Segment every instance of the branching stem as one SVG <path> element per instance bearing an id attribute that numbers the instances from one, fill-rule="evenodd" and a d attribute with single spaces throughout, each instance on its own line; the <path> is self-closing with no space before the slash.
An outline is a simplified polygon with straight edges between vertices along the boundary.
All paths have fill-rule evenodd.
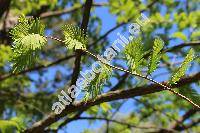
<path id="1" fill-rule="evenodd" d="M 164 90 L 167 90 L 171 92 L 181 98 L 184 99 L 190 103 L 194 106 L 200 109 L 200 106 L 199 105 L 195 103 L 187 97 L 181 94 L 167 86 L 156 81 L 152 79 L 147 76 L 141 75 L 137 73 L 132 72 L 128 70 L 124 69 L 120 67 L 114 66 L 107 63 L 106 63 L 98 58 L 97 55 L 94 54 L 86 49 L 83 49 L 82 51 L 93 57 L 102 63 L 116 70 L 123 71 L 123 72 L 131 74 L 131 75 L 139 77 L 145 79 L 161 86 L 162 86 Z M 64 43 L 64 41 L 54 37 L 48 36 L 45 37 L 48 38 L 58 41 L 62 43 Z"/>

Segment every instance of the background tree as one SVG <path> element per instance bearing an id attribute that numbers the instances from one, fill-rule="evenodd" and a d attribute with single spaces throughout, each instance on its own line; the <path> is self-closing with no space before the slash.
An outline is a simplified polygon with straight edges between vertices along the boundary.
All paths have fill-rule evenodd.
<path id="1" fill-rule="evenodd" d="M 108 0 L 103 1 L 91 0 L 79 1 L 75 0 L 0 0 L 0 104 L 0 126 L 1 132 L 14 132 L 15 129 L 19 132 L 114 132 L 177 132 L 181 131 L 190 132 L 198 132 L 200 119 L 199 108 L 180 97 L 166 90 L 166 88 L 154 82 L 150 82 L 145 75 L 166 86 L 172 81 L 177 83 L 171 85 L 170 88 L 190 99 L 195 104 L 199 106 L 200 101 L 199 92 L 200 71 L 199 67 L 200 37 L 199 24 L 200 18 L 200 2 L 197 0 L 137 0 L 133 1 L 129 0 Z M 103 53 L 107 47 L 112 45 L 113 41 L 117 38 L 117 31 L 126 36 L 129 24 L 135 22 L 141 12 L 146 14 L 151 22 L 144 26 L 140 35 L 141 41 L 138 45 L 135 43 L 128 44 L 124 52 L 120 53 L 113 59 L 111 64 L 129 71 L 121 71 L 111 66 L 107 67 L 113 69 L 112 74 L 108 73 L 101 74 L 96 81 L 93 81 L 88 89 L 90 94 L 95 93 L 94 97 L 87 97 L 87 101 L 82 100 L 85 93 L 82 92 L 77 99 L 81 100 L 66 107 L 62 114 L 55 115 L 51 109 L 52 104 L 58 100 L 57 96 L 62 89 L 67 91 L 69 86 L 75 84 L 80 74 L 81 70 L 91 69 L 92 63 L 97 60 L 82 49 L 69 50 L 61 40 L 65 40 L 66 35 L 61 34 L 63 31 L 62 26 L 68 24 L 78 26 L 88 34 L 88 42 L 86 45 L 87 50 L 97 54 Z M 40 21 L 45 25 L 44 35 L 49 36 L 42 41 L 48 42 L 42 49 L 38 51 L 38 60 L 35 62 L 23 62 L 28 58 L 22 58 L 22 60 L 13 60 L 13 57 L 17 57 L 15 49 L 12 45 L 15 44 L 16 35 L 21 32 L 24 26 L 12 29 L 19 22 L 18 18 L 21 14 L 25 14 L 26 18 L 33 23 L 38 23 L 36 18 L 40 17 Z M 154 41 L 155 36 L 161 37 L 164 42 L 163 49 L 159 42 L 157 48 Z M 135 71 L 144 77 L 142 78 L 131 74 Z M 102 85 L 101 82 L 106 76 L 107 82 Z M 31 34 L 37 32 L 36 28 L 32 28 Z M 137 70 L 134 63 L 139 63 Z M 144 60 L 139 60 L 137 54 Z M 35 35 L 27 41 L 31 39 L 35 40 Z M 103 121 L 103 123 L 98 123 L 95 121 Z M 80 127 L 75 127 L 77 122 Z M 191 64 L 188 70 L 187 64 Z M 29 57 L 30 52 L 25 57 Z M 97 90 L 101 92 L 93 93 Z M 81 121 L 87 121 L 83 124 Z M 25 22 L 22 18 L 20 21 Z M 156 71 L 154 66 L 157 66 Z M 191 48 L 195 50 L 188 50 Z"/>

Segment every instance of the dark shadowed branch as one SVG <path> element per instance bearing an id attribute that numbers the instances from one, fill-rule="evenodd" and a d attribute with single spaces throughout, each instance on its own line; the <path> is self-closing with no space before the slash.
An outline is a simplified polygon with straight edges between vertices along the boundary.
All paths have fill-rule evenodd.
<path id="1" fill-rule="evenodd" d="M 120 90 L 109 92 L 105 94 L 100 95 L 94 100 L 95 99 L 91 99 L 86 102 L 82 101 L 83 102 L 76 102 L 73 104 L 65 107 L 67 108 L 61 112 L 62 113 L 57 115 L 53 113 L 48 116 L 44 119 L 40 121 L 35 123 L 33 126 L 26 130 L 28 132 L 38 131 L 42 131 L 47 127 L 53 123 L 57 121 L 63 117 L 70 113 L 75 112 L 81 109 L 86 109 L 92 106 L 97 105 L 104 102 L 108 102 L 116 100 L 131 98 L 133 97 L 140 96 L 157 92 L 163 91 L 163 88 L 160 86 L 156 84 L 150 84 L 152 85 L 138 87 L 127 90 Z M 176 84 L 172 86 L 171 87 L 171 88 L 175 88 L 183 86 L 200 80 L 200 72 L 197 74 L 183 78 Z M 163 82 L 162 84 L 167 84 L 167 82 Z"/>
<path id="2" fill-rule="evenodd" d="M 59 16 L 67 13 L 71 13 L 80 9 L 84 7 L 84 5 L 80 5 L 78 6 L 77 6 L 61 10 L 55 11 L 51 11 L 45 12 L 41 14 L 40 15 L 41 20 L 42 19 L 52 17 Z M 97 7 L 106 6 L 109 4 L 105 3 L 94 3 L 92 6 Z"/>
<path id="3" fill-rule="evenodd" d="M 81 29 L 84 30 L 85 34 L 86 33 L 89 20 L 91 7 L 93 2 L 93 0 L 86 0 L 86 2 L 84 6 L 83 18 L 82 20 Z M 82 50 L 76 50 L 76 57 L 74 65 L 75 65 L 73 70 L 71 82 L 71 85 L 75 84 L 79 74 L 81 62 Z"/>
<path id="4" fill-rule="evenodd" d="M 0 75 L 0 82 L 6 79 L 11 78 L 11 77 L 25 74 L 29 72 L 40 70 L 45 68 L 49 68 L 50 67 L 58 64 L 62 62 L 72 58 L 76 56 L 74 55 L 69 55 L 71 56 L 67 56 L 63 58 L 59 59 L 54 62 L 51 63 L 47 65 L 42 65 L 32 68 L 22 71 L 18 73 L 13 73 L 4 75 Z"/>

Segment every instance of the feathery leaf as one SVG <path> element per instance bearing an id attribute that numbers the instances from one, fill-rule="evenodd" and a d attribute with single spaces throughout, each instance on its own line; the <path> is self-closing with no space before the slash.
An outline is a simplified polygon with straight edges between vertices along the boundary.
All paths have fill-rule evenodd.
<path id="1" fill-rule="evenodd" d="M 194 102 L 198 104 L 200 103 L 200 94 L 198 94 L 198 92 L 194 89 L 190 87 L 181 87 L 183 88 L 179 89 L 179 93 L 184 95 L 189 98 Z"/>
<path id="2" fill-rule="evenodd" d="M 89 98 L 89 94 L 92 98 L 94 98 L 101 93 L 103 86 L 111 76 L 112 74 L 112 70 L 111 68 L 107 66 L 102 64 L 102 70 L 101 72 L 96 74 L 94 79 L 90 82 L 90 86 L 86 87 L 85 89 L 87 93 L 86 94 L 84 99 L 87 100 Z"/>
<path id="3" fill-rule="evenodd" d="M 9 32 L 13 40 L 19 39 L 25 37 L 23 36 L 27 36 L 29 33 L 30 26 L 27 19 L 26 19 L 24 15 L 21 15 L 18 19 L 18 24 L 16 25 L 15 26 L 12 30 L 11 28 L 11 31 Z"/>
<path id="4" fill-rule="evenodd" d="M 87 44 L 88 44 L 88 38 L 87 34 L 83 33 L 85 32 L 79 28 L 79 27 L 68 24 L 66 25 L 65 25 L 62 27 L 65 38 L 65 43 L 69 50 L 70 49 L 85 49 Z"/>
<path id="5" fill-rule="evenodd" d="M 5 133 L 11 132 L 15 132 L 19 133 L 23 131 L 25 127 L 24 123 L 22 119 L 23 118 L 17 117 L 15 117 L 9 120 L 0 120 L 0 132 Z"/>
<path id="6" fill-rule="evenodd" d="M 174 84 L 183 76 L 184 76 L 185 73 L 190 63 L 193 59 L 194 55 L 194 50 L 192 49 L 190 49 L 186 57 L 185 58 L 185 59 L 182 63 L 180 67 L 175 71 L 171 77 L 170 81 L 169 82 L 170 84 Z"/>
<path id="7" fill-rule="evenodd" d="M 159 63 L 161 56 L 161 50 L 163 49 L 164 43 L 162 39 L 158 37 L 156 37 L 154 41 L 153 50 L 150 58 L 150 62 L 148 66 L 148 74 L 150 74 L 155 71 Z"/>
<path id="8" fill-rule="evenodd" d="M 47 40 L 44 36 L 44 25 L 42 24 L 41 23 L 39 19 L 31 20 L 26 19 L 24 15 L 20 16 L 18 20 L 18 24 L 10 31 L 11 36 L 14 41 L 13 50 L 14 51 L 12 59 L 13 65 L 13 72 L 18 72 L 23 70 L 27 68 L 25 67 L 31 67 L 35 62 L 38 56 L 39 52 L 45 44 L 46 44 Z"/>
<path id="9" fill-rule="evenodd" d="M 141 38 L 137 38 L 135 39 L 125 47 L 124 51 L 125 57 L 126 55 L 127 62 L 129 66 L 132 71 L 137 71 L 137 72 L 139 71 L 139 67 L 140 67 L 144 59 L 143 58 L 143 47 L 142 43 Z"/>

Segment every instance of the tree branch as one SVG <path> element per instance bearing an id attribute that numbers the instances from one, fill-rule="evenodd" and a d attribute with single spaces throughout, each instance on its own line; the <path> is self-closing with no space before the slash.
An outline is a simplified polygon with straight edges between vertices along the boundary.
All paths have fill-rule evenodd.
<path id="1" fill-rule="evenodd" d="M 122 22 L 118 24 L 109 30 L 101 36 L 99 37 L 100 38 L 90 44 L 88 48 L 89 48 L 95 44 L 96 44 L 101 41 L 101 40 L 105 38 L 112 32 L 122 26 L 126 24 L 128 24 L 128 21 L 129 23 L 132 19 L 132 17 L 130 17 L 127 22 Z M 149 4 L 148 4 L 146 9 L 141 10 L 140 13 L 141 13 L 148 9 L 149 8 L 151 8 L 155 3 L 159 1 L 160 0 L 155 0 L 153 1 Z"/>
<path id="2" fill-rule="evenodd" d="M 0 19 L 2 17 L 4 13 L 9 7 L 10 6 L 11 0 L 0 0 Z"/>
<path id="3" fill-rule="evenodd" d="M 59 125 L 57 130 L 61 129 L 63 127 L 70 122 L 80 117 L 81 115 L 85 110 L 82 110 L 78 111 L 78 112 L 74 117 L 70 118 L 68 118 L 63 122 Z"/>
<path id="4" fill-rule="evenodd" d="M 166 52 L 171 52 L 184 47 L 191 46 L 200 46 L 200 42 L 198 41 L 194 42 L 188 42 L 182 43 L 178 45 L 172 47 L 165 50 L 163 51 Z"/>
<path id="5" fill-rule="evenodd" d="M 182 131 L 193 127 L 200 123 L 200 119 L 199 119 L 195 121 L 193 121 L 190 123 L 186 125 L 177 131 Z"/>
<path id="6" fill-rule="evenodd" d="M 178 122 L 178 120 L 177 120 L 170 115 L 164 112 L 158 108 L 155 108 L 154 106 L 147 102 L 147 103 L 142 101 L 142 100 L 134 98 L 133 98 L 135 101 L 139 103 L 144 105 L 146 109 L 147 108 L 151 108 L 153 111 L 151 112 L 155 112 L 153 113 L 158 112 L 164 115 L 170 119 L 175 121 Z M 179 122 L 178 124 L 180 124 Z"/>
<path id="7" fill-rule="evenodd" d="M 50 11 L 40 14 L 40 18 L 43 19 L 50 17 L 53 17 L 61 15 L 68 13 L 70 13 L 78 10 L 79 9 L 83 8 L 85 6 L 83 5 L 79 5 L 77 6 L 65 9 L 58 11 Z M 105 3 L 101 2 L 103 3 L 94 3 L 92 6 L 98 7 L 103 6 L 107 6 L 108 4 L 109 3 Z"/>
<path id="8" fill-rule="evenodd" d="M 79 102 L 75 102 L 75 103 L 68 106 L 66 106 L 65 110 L 62 111 L 61 114 L 57 114 L 52 113 L 44 119 L 40 121 L 35 123 L 32 127 L 25 131 L 30 133 L 33 132 L 42 131 L 47 127 L 53 123 L 57 121 L 68 114 L 79 110 L 82 109 L 86 109 L 92 106 L 97 105 L 104 102 L 108 102 L 121 99 L 134 98 L 132 97 L 140 96 L 157 92 L 163 91 L 163 87 L 162 87 L 159 85 L 155 84 L 151 84 L 151 85 L 133 88 L 128 90 L 120 90 L 109 92 L 105 94 L 100 95 L 95 99 L 91 99 L 86 102 L 83 101 Z M 176 84 L 171 86 L 171 88 L 175 88 L 183 86 L 200 80 L 200 72 L 196 74 L 188 77 L 183 78 Z M 162 84 L 167 84 L 167 82 L 163 82 Z"/>
<path id="9" fill-rule="evenodd" d="M 161 128 L 154 126 L 142 126 L 131 124 L 124 122 L 112 119 L 99 117 L 78 117 L 75 119 L 73 120 L 102 120 L 107 122 L 111 122 L 123 125 L 128 127 L 142 129 L 154 129 L 159 130 L 163 129 L 168 131 L 177 132 L 175 130 L 171 129 L 167 129 Z"/>
<path id="10" fill-rule="evenodd" d="M 171 127 L 169 128 L 177 131 L 182 131 L 186 129 L 191 128 L 193 126 L 194 126 L 200 122 L 200 119 L 191 123 L 186 126 L 183 124 L 183 122 L 192 116 L 199 111 L 200 111 L 199 109 L 192 109 L 188 110 L 182 117 L 180 117 L 178 121 L 175 122 L 177 123 L 175 123 L 168 127 Z M 171 133 L 170 131 L 166 131 L 165 129 L 162 129 L 158 131 L 158 133 L 162 133 L 164 132 Z"/>
<path id="11" fill-rule="evenodd" d="M 84 7 L 83 18 L 81 26 L 81 29 L 84 30 L 85 34 L 86 33 L 89 20 L 90 12 L 93 1 L 94 0 L 86 0 L 85 6 Z M 73 70 L 71 82 L 71 85 L 75 84 L 79 74 L 80 69 L 81 61 L 82 50 L 76 50 L 76 53 L 75 66 Z"/>
<path id="12" fill-rule="evenodd" d="M 192 116 L 199 111 L 200 111 L 200 110 L 196 109 L 191 109 L 188 111 L 181 117 L 180 118 L 176 123 L 171 126 L 171 129 L 179 130 L 179 131 L 185 126 L 181 126 L 180 123 L 183 124 L 183 122 Z"/>
<path id="13" fill-rule="evenodd" d="M 118 89 L 120 86 L 121 88 L 121 86 L 125 81 L 128 77 L 130 75 L 128 73 L 124 73 L 121 77 L 121 78 L 117 84 L 112 88 L 111 87 L 110 91 L 114 91 Z"/>
<path id="14" fill-rule="evenodd" d="M 0 82 L 12 77 L 25 74 L 29 72 L 35 71 L 50 67 L 54 65 L 58 64 L 62 62 L 72 58 L 76 56 L 74 55 L 69 55 L 71 56 L 67 56 L 63 58 L 59 59 L 58 60 L 47 65 L 42 65 L 32 68 L 22 71 L 18 73 L 14 73 L 3 75 L 1 76 L 0 74 Z"/>

